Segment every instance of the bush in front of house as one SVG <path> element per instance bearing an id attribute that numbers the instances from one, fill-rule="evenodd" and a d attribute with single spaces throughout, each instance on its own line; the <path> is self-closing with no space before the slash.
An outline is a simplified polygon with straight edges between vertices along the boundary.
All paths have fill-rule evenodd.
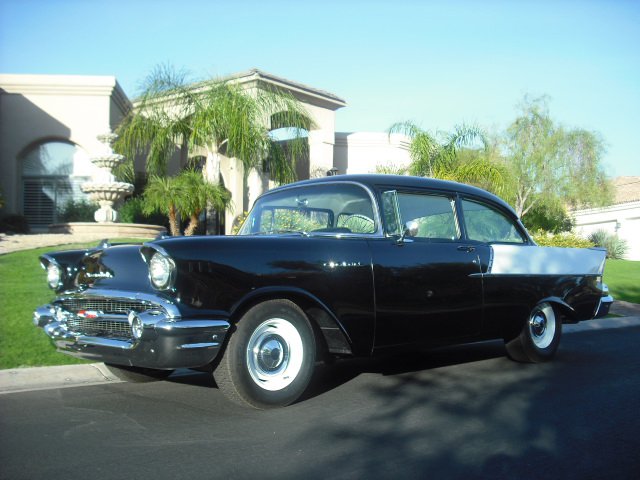
<path id="1" fill-rule="evenodd" d="M 124 203 L 118 210 L 119 216 L 119 221 L 123 223 L 135 223 L 153 225 L 159 225 L 166 226 L 166 217 L 163 215 L 158 213 L 154 213 L 150 215 L 143 213 L 143 201 L 142 197 L 136 197 L 126 200 Z"/>
<path id="2" fill-rule="evenodd" d="M 30 229 L 26 218 L 23 215 L 12 214 L 4 216 L 0 220 L 0 232 L 4 233 L 13 234 L 26 234 L 30 232 Z"/>
<path id="3" fill-rule="evenodd" d="M 97 205 L 85 200 L 68 200 L 58 212 L 57 217 L 57 221 L 62 223 L 75 222 L 94 222 L 94 214 L 97 209 Z"/>
<path id="4" fill-rule="evenodd" d="M 595 246 L 602 247 L 607 250 L 607 258 L 614 259 L 623 259 L 628 250 L 628 246 L 625 240 L 619 238 L 616 234 L 612 234 L 604 230 L 598 230 L 589 235 L 589 240 L 595 244 Z"/>
<path id="5" fill-rule="evenodd" d="M 547 232 L 543 230 L 538 230 L 532 233 L 532 237 L 537 244 L 542 246 L 572 248 L 586 248 L 593 247 L 595 243 L 569 232 L 555 233 Z"/>

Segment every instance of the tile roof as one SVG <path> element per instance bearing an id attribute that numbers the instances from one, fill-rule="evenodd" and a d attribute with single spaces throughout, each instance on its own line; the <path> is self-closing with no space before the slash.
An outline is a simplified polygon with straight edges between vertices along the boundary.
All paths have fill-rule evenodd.
<path id="1" fill-rule="evenodd" d="M 613 180 L 615 196 L 614 204 L 616 204 L 640 201 L 640 176 L 620 176 Z"/>

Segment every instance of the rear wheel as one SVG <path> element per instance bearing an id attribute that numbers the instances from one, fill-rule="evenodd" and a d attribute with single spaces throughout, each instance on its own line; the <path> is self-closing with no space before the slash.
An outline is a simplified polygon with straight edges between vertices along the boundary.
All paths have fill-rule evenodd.
<path id="1" fill-rule="evenodd" d="M 562 331 L 562 324 L 555 312 L 552 305 L 547 302 L 543 302 L 534 307 L 522 329 L 519 335 L 506 343 L 506 347 L 508 356 L 515 361 L 535 363 L 549 361 L 554 357 L 559 345 Z"/>
<path id="2" fill-rule="evenodd" d="M 133 383 L 143 383 L 163 380 L 173 373 L 173 370 L 162 370 L 147 368 L 123 366 L 105 363 L 105 365 L 109 371 L 111 373 L 116 377 L 121 380 Z"/>
<path id="3" fill-rule="evenodd" d="M 223 356 L 214 373 L 214 377 L 219 388 L 227 397 L 237 403 L 258 408 L 267 408 L 284 406 L 292 403 L 300 397 L 308 385 L 312 375 L 315 361 L 315 341 L 312 327 L 303 311 L 293 302 L 286 300 L 272 300 L 254 306 L 238 321 L 236 330 L 231 336 Z"/>

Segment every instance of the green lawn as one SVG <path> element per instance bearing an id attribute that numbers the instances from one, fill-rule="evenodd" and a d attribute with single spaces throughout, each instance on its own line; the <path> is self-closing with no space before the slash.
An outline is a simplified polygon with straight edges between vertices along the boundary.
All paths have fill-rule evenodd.
<path id="1" fill-rule="evenodd" d="M 607 260 L 605 270 L 604 281 L 608 286 L 611 294 L 615 300 L 622 300 L 640 304 L 640 261 L 612 260 Z"/>
<path id="2" fill-rule="evenodd" d="M 37 306 L 47 303 L 54 297 L 54 293 L 47 287 L 44 270 L 40 267 L 38 256 L 48 251 L 94 246 L 97 242 L 86 244 L 44 248 L 0 255 L 0 369 L 28 366 L 39 366 L 81 363 L 81 361 L 57 352 L 49 339 L 41 329 L 34 327 L 31 320 L 33 311 Z M 604 279 L 615 299 L 636 303 L 640 303 L 640 262 L 635 262 L 620 260 L 608 260 Z M 135 243 L 141 239 L 134 239 Z"/>
<path id="3" fill-rule="evenodd" d="M 48 247 L 0 255 L 0 369 L 14 368 L 26 366 L 40 366 L 82 363 L 82 361 L 56 351 L 51 341 L 41 329 L 35 327 L 32 322 L 33 311 L 36 307 L 51 301 L 55 295 L 47 286 L 45 272 L 39 264 L 38 256 L 51 251 L 94 246 L 99 242 L 92 242 L 87 244 L 68 245 L 56 247 Z M 133 242 L 141 242 L 141 239 L 128 239 Z M 113 238 L 113 242 L 128 241 Z"/>

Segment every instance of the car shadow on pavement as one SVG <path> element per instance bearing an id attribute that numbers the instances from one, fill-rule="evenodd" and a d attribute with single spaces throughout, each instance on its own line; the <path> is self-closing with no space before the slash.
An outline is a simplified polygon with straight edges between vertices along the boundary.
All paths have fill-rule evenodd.
<path id="1" fill-rule="evenodd" d="M 298 402 L 322 395 L 343 385 L 363 374 L 376 374 L 384 376 L 400 375 L 423 371 L 427 371 L 443 367 L 481 361 L 506 356 L 503 341 L 489 341 L 432 349 L 425 349 L 393 354 L 391 353 L 370 358 L 351 358 L 339 359 L 331 363 L 322 363 L 317 366 L 311 384 Z"/>
<path id="2" fill-rule="evenodd" d="M 296 403 L 318 396 L 335 389 L 349 382 L 363 374 L 398 375 L 485 360 L 505 356 L 503 341 L 491 341 L 426 350 L 385 355 L 369 358 L 344 358 L 329 362 L 318 362 L 310 386 Z M 205 388 L 218 388 L 211 372 L 199 371 L 188 369 L 179 369 L 165 380 L 172 383 L 183 384 Z"/>

